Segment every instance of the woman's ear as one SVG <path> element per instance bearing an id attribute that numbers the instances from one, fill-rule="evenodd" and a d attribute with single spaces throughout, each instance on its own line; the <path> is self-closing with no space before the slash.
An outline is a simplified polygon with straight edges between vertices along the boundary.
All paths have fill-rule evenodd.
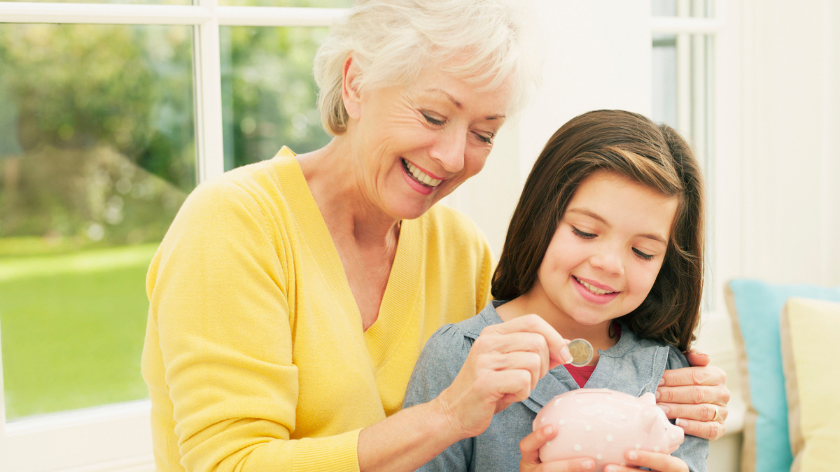
<path id="1" fill-rule="evenodd" d="M 342 97 L 344 105 L 349 117 L 358 120 L 361 114 L 360 95 L 358 89 L 358 84 L 356 81 L 359 76 L 359 70 L 354 60 L 352 51 L 346 56 L 343 67 L 342 88 Z"/>

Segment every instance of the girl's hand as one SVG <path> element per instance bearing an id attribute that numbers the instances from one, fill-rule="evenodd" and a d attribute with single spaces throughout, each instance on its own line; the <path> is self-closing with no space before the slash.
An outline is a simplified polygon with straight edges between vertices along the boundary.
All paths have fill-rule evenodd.
<path id="1" fill-rule="evenodd" d="M 520 472 L 582 472 L 594 470 L 595 463 L 593 459 L 589 458 L 579 458 L 562 461 L 557 461 L 546 463 L 541 463 L 539 457 L 539 449 L 548 441 L 554 438 L 559 430 L 553 425 L 547 425 L 538 429 L 527 436 L 520 442 L 521 461 L 520 464 Z"/>
<path id="2" fill-rule="evenodd" d="M 486 429 L 495 413 L 501 411 L 512 403 L 526 399 L 542 377 L 553 367 L 570 362 L 572 358 L 565 340 L 544 319 L 532 314 L 515 318 L 506 322 L 486 327 L 474 343 L 462 368 L 451 384 L 435 399 L 446 416 L 450 428 L 462 438 L 477 436 Z"/>
<path id="3" fill-rule="evenodd" d="M 710 356 L 698 352 L 690 351 L 685 354 L 692 367 L 670 370 L 666 370 L 656 392 L 657 404 L 665 411 L 668 418 L 678 419 L 677 424 L 688 434 L 711 440 L 719 439 L 725 432 L 725 421 L 728 415 L 727 404 L 730 398 L 730 393 L 725 384 L 727 375 L 719 368 L 709 365 Z"/>
<path id="4" fill-rule="evenodd" d="M 626 465 L 622 466 L 612 464 L 605 467 L 603 472 L 628 472 L 641 470 L 640 467 L 646 467 L 654 472 L 689 472 L 687 464 L 681 459 L 668 454 L 637 450 L 631 450 L 626 453 Z"/>

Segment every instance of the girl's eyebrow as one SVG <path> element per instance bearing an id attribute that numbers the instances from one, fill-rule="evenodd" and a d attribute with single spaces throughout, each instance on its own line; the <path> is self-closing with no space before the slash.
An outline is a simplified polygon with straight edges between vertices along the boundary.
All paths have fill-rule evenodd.
<path id="1" fill-rule="evenodd" d="M 610 223 L 606 221 L 603 217 L 592 211 L 585 208 L 572 208 L 567 210 L 567 212 L 581 214 L 592 218 L 601 222 L 607 226 L 611 227 Z M 667 241 L 660 236 L 655 234 L 649 233 L 639 234 L 638 236 L 647 238 L 667 245 Z"/>

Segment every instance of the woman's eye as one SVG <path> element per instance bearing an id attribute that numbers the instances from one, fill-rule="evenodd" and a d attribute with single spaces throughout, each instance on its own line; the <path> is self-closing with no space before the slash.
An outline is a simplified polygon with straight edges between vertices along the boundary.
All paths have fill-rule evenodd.
<path id="1" fill-rule="evenodd" d="M 654 256 L 649 254 L 647 254 L 635 248 L 633 248 L 634 253 L 639 257 L 644 260 L 648 260 L 646 261 L 652 260 Z"/>
<path id="2" fill-rule="evenodd" d="M 484 135 L 479 133 L 475 133 L 475 134 L 481 142 L 488 144 L 493 144 L 493 140 L 494 136 L 493 134 L 488 135 Z"/>
<path id="3" fill-rule="evenodd" d="M 445 124 L 445 120 L 436 118 L 425 112 L 421 112 L 426 121 L 431 124 L 435 126 L 440 126 L 444 124 Z"/>
<path id="4" fill-rule="evenodd" d="M 590 233 L 584 232 L 580 230 L 575 227 L 571 227 L 574 234 L 584 239 L 592 239 L 596 237 L 597 235 L 593 233 Z"/>

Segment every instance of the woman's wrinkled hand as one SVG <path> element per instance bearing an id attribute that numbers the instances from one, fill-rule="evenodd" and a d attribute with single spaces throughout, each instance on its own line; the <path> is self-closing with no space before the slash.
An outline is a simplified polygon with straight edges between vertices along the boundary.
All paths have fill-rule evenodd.
<path id="1" fill-rule="evenodd" d="M 462 368 L 452 383 L 435 399 L 445 413 L 450 427 L 462 437 L 473 437 L 483 432 L 489 425 L 493 415 L 513 403 L 526 399 L 537 383 L 551 368 L 570 362 L 572 358 L 565 340 L 544 320 L 536 315 L 525 315 L 502 323 L 486 327 L 474 343 Z"/>
<path id="2" fill-rule="evenodd" d="M 690 350 L 685 354 L 692 367 L 670 370 L 664 373 L 656 392 L 657 404 L 665 411 L 668 418 L 678 420 L 677 425 L 683 428 L 686 434 L 712 440 L 720 438 L 725 433 L 725 421 L 728 415 L 727 403 L 730 399 L 730 393 L 725 384 L 726 376 L 724 371 L 716 367 L 709 365 L 710 359 L 708 355 Z"/>
<path id="3" fill-rule="evenodd" d="M 558 434 L 558 429 L 553 425 L 545 425 L 525 437 L 520 443 L 521 460 L 520 463 L 520 472 L 584 472 L 594 470 L 595 462 L 592 458 L 580 458 L 544 463 L 540 462 L 539 455 L 539 449 Z"/>
<path id="4" fill-rule="evenodd" d="M 690 472 L 687 464 L 681 459 L 668 454 L 651 452 L 640 450 L 632 450 L 627 452 L 625 456 L 626 462 L 625 466 L 612 464 L 605 466 L 604 472 L 629 472 L 641 470 L 642 466 L 654 472 Z"/>

